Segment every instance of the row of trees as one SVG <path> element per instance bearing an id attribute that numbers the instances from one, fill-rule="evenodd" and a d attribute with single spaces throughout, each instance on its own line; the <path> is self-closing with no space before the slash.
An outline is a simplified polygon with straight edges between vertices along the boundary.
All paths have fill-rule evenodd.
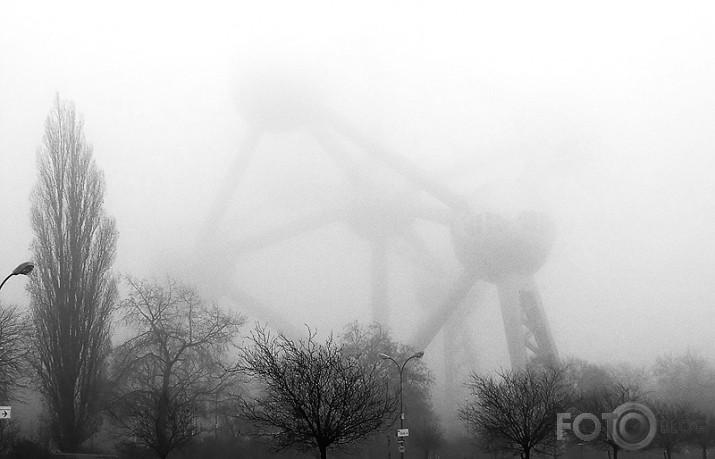
<path id="1" fill-rule="evenodd" d="M 561 456 L 567 448 L 577 444 L 584 445 L 583 435 L 592 436 L 587 447 L 605 449 L 615 459 L 623 449 L 659 449 L 668 458 L 687 447 L 699 449 L 703 458 L 707 458 L 707 449 L 715 445 L 715 368 L 703 357 L 689 352 L 679 356 L 665 356 L 658 359 L 653 368 L 636 370 L 628 367 L 605 367 L 574 359 L 552 368 L 532 367 L 523 370 L 502 372 L 496 375 L 473 375 L 469 383 L 472 399 L 460 409 L 460 417 L 475 434 L 481 448 L 486 451 L 507 452 L 528 458 L 535 452 L 553 457 Z M 639 403 L 625 412 L 617 411 L 618 416 L 601 417 L 630 402 Z M 559 419 L 568 419 L 569 427 L 562 438 L 558 438 Z M 578 421 L 580 437 L 574 433 L 573 423 L 581 413 L 593 414 Z M 648 410 L 653 414 L 649 419 Z"/>
<path id="2" fill-rule="evenodd" d="M 45 123 L 43 142 L 37 154 L 38 180 L 31 197 L 32 250 L 37 267 L 28 287 L 31 299 L 31 317 L 24 317 L 17 308 L 0 309 L 0 388 L 5 401 L 31 377 L 43 396 L 50 435 L 55 449 L 76 453 L 107 416 L 129 441 L 124 446 L 149 451 L 162 459 L 206 429 L 206 414 L 221 401 L 239 400 L 233 413 L 268 427 L 261 432 L 272 437 L 277 449 L 294 446 L 317 449 L 324 458 L 328 447 L 341 448 L 366 439 L 394 419 L 396 388 L 387 386 L 388 379 L 396 377 L 378 358 L 378 352 L 389 352 L 397 357 L 408 352 L 376 327 L 364 329 L 355 324 L 347 329 L 342 342 L 331 338 L 319 343 L 313 331 L 303 340 L 292 340 L 259 327 L 251 334 L 251 345 L 231 354 L 243 319 L 202 302 L 196 292 L 168 278 L 165 282 L 128 280 L 129 295 L 119 302 L 117 283 L 111 272 L 118 235 L 115 221 L 104 213 L 105 182 L 83 133 L 83 123 L 72 104 L 58 97 Z M 415 411 L 433 419 L 427 393 L 431 381 L 423 364 L 413 368 L 409 390 L 418 391 L 422 405 Z M 111 340 L 118 325 L 129 338 L 113 348 Z M 256 377 L 259 384 L 238 384 L 247 377 Z"/>
<path id="3" fill-rule="evenodd" d="M 122 440 L 117 448 L 135 456 L 148 454 L 162 458 L 187 445 L 196 437 L 211 429 L 209 418 L 220 397 L 229 418 L 253 421 L 260 429 L 256 433 L 269 439 L 275 451 L 293 447 L 318 451 L 324 459 L 329 449 L 341 449 L 371 440 L 387 427 L 394 425 L 397 396 L 396 376 L 377 354 L 388 351 L 399 358 L 414 351 L 393 341 L 379 326 L 363 327 L 356 323 L 349 325 L 340 339 L 330 336 L 319 342 L 314 331 L 308 330 L 307 338 L 294 340 L 281 334 L 275 335 L 260 325 L 250 334 L 249 345 L 239 347 L 234 343 L 244 319 L 203 303 L 194 291 L 169 278 L 164 282 L 143 282 L 126 279 L 131 291 L 118 307 L 129 338 L 109 352 L 99 390 L 96 408 L 87 418 L 91 421 L 77 429 L 86 436 L 75 447 L 98 429 L 100 417 L 108 417 Z M 408 373 L 412 404 L 419 421 L 412 424 L 426 432 L 433 431 L 432 442 L 440 436 L 439 423 L 429 403 L 429 391 L 432 381 L 424 365 L 416 365 Z M 58 426 L 52 433 L 57 443 L 70 429 Z M 230 358 L 234 347 L 239 352 L 235 359 Z"/>

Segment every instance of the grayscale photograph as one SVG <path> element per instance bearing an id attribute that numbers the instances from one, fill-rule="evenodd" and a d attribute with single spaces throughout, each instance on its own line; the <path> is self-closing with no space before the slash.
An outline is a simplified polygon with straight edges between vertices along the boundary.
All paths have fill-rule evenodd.
<path id="1" fill-rule="evenodd" d="M 306 459 L 707 458 L 715 454 L 715 292 L 715 6 L 712 2 L 424 1 L 239 0 L 112 2 L 30 0 L 0 2 L 0 458 L 17 459 Z"/>

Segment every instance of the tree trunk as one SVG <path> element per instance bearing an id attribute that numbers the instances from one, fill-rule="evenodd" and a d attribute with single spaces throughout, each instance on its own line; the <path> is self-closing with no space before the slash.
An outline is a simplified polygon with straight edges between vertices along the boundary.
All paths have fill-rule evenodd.
<path id="1" fill-rule="evenodd" d="M 618 459 L 618 454 L 619 448 L 614 446 L 612 447 L 613 455 L 613 459 Z"/>
<path id="2" fill-rule="evenodd" d="M 701 457 L 703 459 L 707 459 L 707 446 L 702 446 Z"/>
<path id="3" fill-rule="evenodd" d="M 171 444 L 171 439 L 172 435 L 168 432 L 169 410 L 170 377 L 172 372 L 172 366 L 169 362 L 170 355 L 165 354 L 164 358 L 166 362 L 162 377 L 162 386 L 158 402 L 157 417 L 155 421 L 155 431 L 157 447 L 166 458 L 173 448 Z"/>
<path id="4" fill-rule="evenodd" d="M 60 400 L 61 406 L 58 413 L 58 428 L 59 438 L 57 438 L 59 451 L 72 453 L 77 452 L 78 444 L 76 436 L 76 430 L 75 413 L 73 401 L 73 395 L 71 391 L 66 390 L 67 386 L 62 388 L 62 393 Z"/>
<path id="5" fill-rule="evenodd" d="M 327 446 L 321 445 L 319 445 L 319 447 L 321 459 L 327 459 Z"/>

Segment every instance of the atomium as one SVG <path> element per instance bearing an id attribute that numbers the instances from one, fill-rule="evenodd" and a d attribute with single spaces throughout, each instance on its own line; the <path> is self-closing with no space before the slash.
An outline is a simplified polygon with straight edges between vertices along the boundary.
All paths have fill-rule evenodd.
<path id="1" fill-rule="evenodd" d="M 555 363 L 558 357 L 534 277 L 548 256 L 554 242 L 554 225 L 545 213 L 525 211 L 511 217 L 479 210 L 466 198 L 432 177 L 417 165 L 361 130 L 327 104 L 320 92 L 287 78 L 272 76 L 246 82 L 237 98 L 237 107 L 249 127 L 234 163 L 229 169 L 206 219 L 198 250 L 206 265 L 222 260 L 210 287 L 214 295 L 228 298 L 250 313 L 287 333 L 294 327 L 280 313 L 281 305 L 268 305 L 235 284 L 230 274 L 242 257 L 339 221 L 370 247 L 370 300 L 373 320 L 389 327 L 390 316 L 388 251 L 398 240 L 410 247 L 410 258 L 441 280 L 444 286 L 440 299 L 429 298 L 423 306 L 426 313 L 409 337 L 408 344 L 426 350 L 443 329 L 445 372 L 448 380 L 454 376 L 457 340 L 459 334 L 474 345 L 471 329 L 460 321 L 460 313 L 475 306 L 463 304 L 474 284 L 483 281 L 496 284 L 510 361 L 513 368 L 521 368 L 533 361 Z M 349 184 L 347 193 L 334 205 L 290 216 L 281 224 L 262 229 L 248 237 L 227 241 L 218 235 L 215 227 L 226 215 L 227 209 L 263 139 L 296 129 L 309 133 L 325 153 L 325 160 L 335 164 Z M 444 263 L 415 228 L 420 220 L 441 226 L 448 230 L 454 257 L 460 264 L 456 279 L 447 277 L 442 267 Z M 387 182 L 377 169 L 390 171 L 398 179 Z"/>

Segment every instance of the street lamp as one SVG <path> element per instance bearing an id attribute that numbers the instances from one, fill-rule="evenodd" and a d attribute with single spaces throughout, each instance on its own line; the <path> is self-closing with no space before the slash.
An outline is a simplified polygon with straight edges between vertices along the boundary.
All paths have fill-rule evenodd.
<path id="1" fill-rule="evenodd" d="M 388 355 L 383 353 L 379 353 L 379 357 L 383 359 L 392 361 L 395 364 L 399 371 L 400 391 L 400 429 L 403 429 L 404 414 L 403 403 L 403 371 L 407 363 L 411 360 L 415 358 L 419 359 L 424 356 L 424 352 L 420 351 L 411 356 L 400 365 L 395 359 Z M 404 458 L 404 447 L 400 452 L 402 458 Z"/>
<path id="2" fill-rule="evenodd" d="M 23 275 L 28 275 L 34 268 L 34 264 L 31 262 L 24 262 L 17 266 L 13 272 L 6 277 L 0 284 L 0 290 L 2 287 L 9 278 L 13 276 L 22 274 Z"/>

